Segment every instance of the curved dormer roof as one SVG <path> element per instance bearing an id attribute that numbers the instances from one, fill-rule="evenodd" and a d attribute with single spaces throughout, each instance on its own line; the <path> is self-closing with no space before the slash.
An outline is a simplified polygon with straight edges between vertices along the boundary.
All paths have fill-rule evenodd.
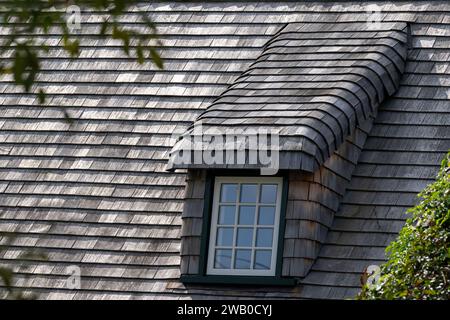
<path id="1" fill-rule="evenodd" d="M 262 53 L 248 69 L 199 116 L 192 126 L 173 147 L 168 169 L 187 168 L 242 168 L 255 169 L 261 167 L 259 163 L 232 164 L 224 162 L 213 164 L 193 161 L 193 143 L 196 125 L 202 125 L 202 135 L 250 129 L 274 132 L 279 136 L 279 169 L 289 169 L 313 172 L 331 156 L 360 123 L 375 116 L 380 102 L 397 90 L 401 76 L 404 70 L 407 51 L 407 23 L 379 23 L 375 25 L 366 23 L 312 24 L 289 23 L 267 43 Z M 191 157 L 181 159 L 181 150 L 191 152 Z M 250 149 L 247 143 L 245 149 Z"/>

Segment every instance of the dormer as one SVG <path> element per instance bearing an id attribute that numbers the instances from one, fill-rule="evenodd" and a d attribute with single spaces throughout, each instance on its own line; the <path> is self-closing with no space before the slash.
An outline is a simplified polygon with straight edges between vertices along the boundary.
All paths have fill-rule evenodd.
<path id="1" fill-rule="evenodd" d="M 188 175 L 183 216 L 181 263 L 182 280 L 186 282 L 291 284 L 307 275 L 318 254 L 337 211 L 380 103 L 397 90 L 404 69 L 407 52 L 407 25 L 403 23 L 378 23 L 375 28 L 369 23 L 312 24 L 290 23 L 277 33 L 266 45 L 262 53 L 246 71 L 201 114 L 190 129 L 182 135 L 172 150 L 169 165 L 170 170 L 187 169 Z"/>

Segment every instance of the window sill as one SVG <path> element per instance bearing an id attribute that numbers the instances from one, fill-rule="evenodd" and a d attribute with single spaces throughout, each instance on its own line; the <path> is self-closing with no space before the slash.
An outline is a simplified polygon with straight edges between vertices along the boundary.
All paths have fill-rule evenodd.
<path id="1" fill-rule="evenodd" d="M 270 277 L 258 276 L 238 276 L 216 275 L 207 275 L 203 276 L 199 275 L 182 275 L 180 279 L 181 282 L 187 284 L 221 284 L 244 285 L 250 285 L 273 286 L 293 286 L 297 284 L 297 280 L 294 278 Z"/>

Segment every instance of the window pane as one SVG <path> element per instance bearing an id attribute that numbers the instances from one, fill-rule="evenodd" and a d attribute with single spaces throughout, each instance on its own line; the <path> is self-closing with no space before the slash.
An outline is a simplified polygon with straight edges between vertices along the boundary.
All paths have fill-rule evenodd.
<path id="1" fill-rule="evenodd" d="M 229 269 L 231 268 L 231 264 L 232 250 L 230 249 L 217 249 L 215 252 L 215 257 L 214 268 L 223 269 Z"/>
<path id="2" fill-rule="evenodd" d="M 214 210 L 212 213 L 211 230 L 213 238 L 208 249 L 211 254 L 208 258 L 207 265 L 207 272 L 211 274 L 268 275 L 275 261 L 274 247 L 277 243 L 275 226 L 278 225 L 278 204 L 279 200 L 277 192 L 282 190 L 278 183 L 279 179 L 263 178 L 258 179 L 243 177 L 236 177 L 232 179 L 228 177 L 217 177 L 216 184 L 219 189 L 214 191 L 216 195 L 213 200 L 212 206 Z"/>
<path id="3" fill-rule="evenodd" d="M 259 228 L 257 229 L 256 242 L 256 246 L 259 247 L 272 247 L 273 229 L 271 228 Z"/>
<path id="4" fill-rule="evenodd" d="M 274 225 L 275 219 L 275 207 L 263 206 L 262 205 L 259 209 L 258 224 L 263 225 Z"/>
<path id="5" fill-rule="evenodd" d="M 277 185 L 273 184 L 262 184 L 261 187 L 260 203 L 269 203 L 273 204 L 276 203 L 277 189 Z"/>
<path id="6" fill-rule="evenodd" d="M 221 202 L 236 202 L 237 198 L 237 191 L 238 185 L 236 184 L 222 184 L 221 187 Z"/>
<path id="7" fill-rule="evenodd" d="M 244 202 L 248 203 L 248 202 L 252 203 L 256 203 L 258 185 L 254 184 L 242 184 L 241 187 L 240 198 L 240 202 Z"/>
<path id="8" fill-rule="evenodd" d="M 218 223 L 222 225 L 234 225 L 235 221 L 235 213 L 236 207 L 234 206 L 223 205 L 221 206 L 220 206 Z"/>
<path id="9" fill-rule="evenodd" d="M 251 250 L 239 249 L 237 249 L 235 255 L 235 262 L 234 264 L 236 269 L 250 269 L 251 261 Z"/>
<path id="10" fill-rule="evenodd" d="M 271 250 L 256 250 L 255 253 L 254 269 L 263 269 L 267 270 L 270 269 L 271 265 Z"/>
<path id="11" fill-rule="evenodd" d="M 254 206 L 240 206 L 239 211 L 239 217 L 238 224 L 243 225 L 253 225 L 255 220 L 255 211 L 256 207 Z"/>
<path id="12" fill-rule="evenodd" d="M 233 228 L 217 228 L 217 234 L 216 245 L 219 246 L 232 246 L 233 242 Z"/>
<path id="13" fill-rule="evenodd" d="M 250 247 L 252 246 L 253 238 L 253 228 L 238 228 L 237 235 L 237 241 L 236 246 L 243 247 Z"/>

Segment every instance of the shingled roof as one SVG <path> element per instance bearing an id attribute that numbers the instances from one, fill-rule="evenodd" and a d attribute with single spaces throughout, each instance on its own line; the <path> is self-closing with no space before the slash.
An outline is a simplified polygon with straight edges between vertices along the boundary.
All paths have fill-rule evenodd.
<path id="1" fill-rule="evenodd" d="M 407 25 L 403 23 L 380 23 L 375 30 L 367 23 L 322 24 L 289 23 L 276 34 L 265 46 L 260 56 L 194 122 L 194 126 L 201 123 L 203 132 L 225 133 L 227 129 L 242 130 L 254 129 L 255 132 L 262 129 L 279 134 L 279 169 L 301 170 L 313 172 L 329 158 L 345 140 L 347 136 L 354 134 L 357 125 L 374 116 L 386 94 L 391 95 L 397 90 L 405 66 L 407 35 Z M 176 152 L 173 162 L 182 164 L 170 166 L 174 168 L 208 168 L 221 166 L 203 163 L 199 164 L 183 164 Z M 173 149 L 192 149 L 194 136 L 192 128 Z M 238 167 L 250 168 L 251 164 L 247 163 Z M 226 168 L 234 168 L 238 165 L 226 164 Z M 317 36 L 320 31 L 323 35 Z"/>
<path id="2" fill-rule="evenodd" d="M 150 64 L 142 66 L 123 56 L 116 42 L 99 40 L 95 35 L 100 27 L 101 13 L 84 11 L 80 33 L 82 51 L 80 59 L 70 60 L 62 51 L 58 33 L 42 37 L 54 45 L 44 59 L 39 82 L 48 91 L 48 106 L 42 107 L 35 96 L 25 94 L 7 78 L 0 79 L 0 231 L 16 231 L 17 235 L 9 249 L 0 253 L 0 264 L 13 266 L 16 272 L 16 286 L 38 293 L 41 298 L 89 299 L 100 298 L 132 298 L 171 299 L 228 297 L 241 298 L 341 298 L 354 296 L 360 288 L 360 276 L 366 265 L 383 263 L 385 246 L 395 238 L 405 219 L 404 211 L 415 203 L 417 193 L 433 180 L 443 156 L 450 147 L 450 6 L 447 1 L 380 2 L 382 22 L 400 26 L 409 25 L 410 38 L 405 67 L 396 92 L 383 82 L 390 96 L 381 103 L 359 159 L 353 159 L 356 168 L 327 238 L 309 274 L 295 287 L 243 287 L 211 285 L 183 285 L 179 280 L 181 213 L 183 206 L 185 171 L 167 172 L 166 167 L 173 144 L 172 133 L 187 131 L 196 119 L 224 93 L 242 89 L 231 84 L 254 75 L 245 73 L 280 36 L 287 24 L 307 38 L 320 39 L 331 34 L 327 27 L 338 28 L 368 20 L 367 6 L 358 2 L 290 2 L 172 3 L 144 4 L 129 12 L 123 23 L 137 27 L 137 10 L 146 10 L 158 26 L 165 48 L 162 52 L 166 67 L 162 71 Z M 40 249 L 48 255 L 48 262 L 30 261 L 29 268 L 21 268 L 22 254 L 31 248 Z M 67 289 L 67 266 L 78 265 L 82 273 L 81 290 Z M 71 125 L 65 121 L 60 106 L 65 107 L 76 121 Z M 280 50 L 289 50 L 290 39 L 279 40 Z M 8 26 L 2 25 L 0 37 L 6 37 Z M 310 68 L 303 55 L 299 60 Z M 264 58 L 261 64 L 272 63 Z"/>

